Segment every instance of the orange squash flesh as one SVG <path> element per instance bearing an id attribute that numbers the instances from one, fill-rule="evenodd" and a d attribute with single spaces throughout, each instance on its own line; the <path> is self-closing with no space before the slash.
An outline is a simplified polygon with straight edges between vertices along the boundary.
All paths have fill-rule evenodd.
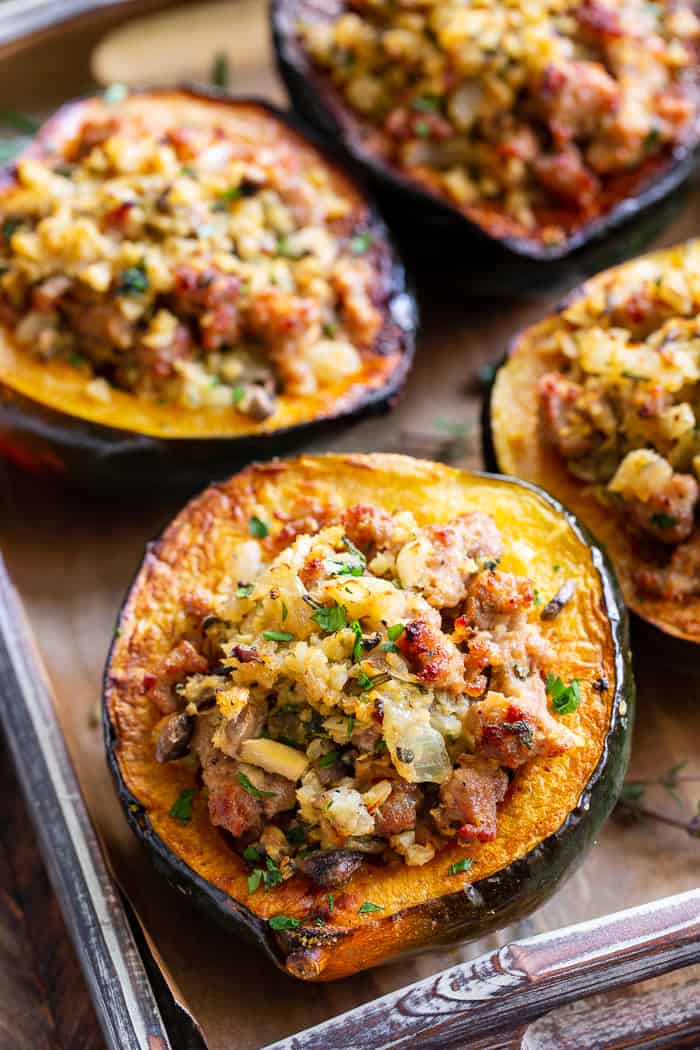
<path id="1" fill-rule="evenodd" d="M 124 605 L 106 671 L 104 710 L 109 757 L 127 816 L 171 880 L 187 889 L 219 921 L 258 941 L 279 966 L 303 979 L 326 980 L 346 976 L 406 951 L 480 935 L 534 908 L 579 860 L 611 806 L 626 765 L 633 689 L 628 663 L 625 619 L 600 553 L 588 546 L 577 526 L 559 507 L 531 487 L 485 475 L 478 476 L 401 455 L 310 456 L 252 467 L 194 498 L 148 551 Z M 249 896 L 246 865 L 210 821 L 205 798 L 198 791 L 189 825 L 168 815 L 181 790 L 198 787 L 196 773 L 180 764 L 159 765 L 154 758 L 154 730 L 160 715 L 142 687 L 144 675 L 152 674 L 186 628 L 182 600 L 202 586 L 216 591 L 239 544 L 247 539 L 250 516 L 267 507 L 273 535 L 300 500 L 328 498 L 345 506 L 367 501 L 391 511 L 411 510 L 420 524 L 444 521 L 476 507 L 492 514 L 507 546 L 501 568 L 530 575 L 543 596 L 551 597 L 564 577 L 578 581 L 574 599 L 555 620 L 543 625 L 563 680 L 582 679 L 580 709 L 562 720 L 584 737 L 582 746 L 553 759 L 535 759 L 518 772 L 500 812 L 498 835 L 492 843 L 451 844 L 420 868 L 397 863 L 360 872 L 336 896 L 334 908 L 323 926 L 306 925 L 275 936 L 266 921 L 277 913 L 302 919 L 326 912 L 326 893 L 298 873 L 275 889 Z M 468 875 L 449 875 L 448 866 L 468 855 L 473 863 Z M 359 915 L 359 906 L 368 899 L 382 911 Z M 609 688 L 597 692 L 592 684 L 603 677 Z"/>
<path id="2" fill-rule="evenodd" d="M 576 514 L 604 547 L 614 566 L 627 604 L 639 617 L 667 634 L 686 641 L 700 643 L 700 596 L 681 601 L 646 595 L 639 591 L 634 582 L 636 573 L 647 565 L 639 549 L 632 543 L 621 516 L 604 507 L 586 493 L 585 485 L 571 474 L 560 457 L 543 439 L 538 410 L 538 384 L 541 376 L 555 367 L 555 358 L 544 349 L 546 338 L 565 325 L 560 314 L 572 300 L 589 296 L 626 267 L 622 264 L 597 275 L 580 286 L 562 305 L 559 311 L 530 327 L 514 339 L 505 364 L 498 370 L 491 396 L 488 431 L 494 457 L 499 470 L 542 487 Z M 654 253 L 647 258 L 671 263 L 682 247 Z"/>

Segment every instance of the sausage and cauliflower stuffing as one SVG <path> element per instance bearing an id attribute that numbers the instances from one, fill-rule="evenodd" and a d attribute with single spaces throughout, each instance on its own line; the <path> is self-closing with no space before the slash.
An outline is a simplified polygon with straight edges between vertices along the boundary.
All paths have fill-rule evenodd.
<path id="1" fill-rule="evenodd" d="M 364 864 L 392 861 L 419 867 L 450 842 L 492 841 L 498 834 L 499 807 L 518 771 L 536 756 L 558 756 L 581 743 L 562 716 L 575 711 L 581 698 L 579 682 L 559 679 L 543 623 L 558 616 L 574 590 L 564 582 L 558 597 L 543 608 L 531 579 L 498 569 L 505 545 L 492 517 L 476 509 L 444 523 L 419 527 L 411 512 L 391 513 L 373 504 L 355 504 L 340 512 L 330 507 L 272 537 L 263 518 L 250 518 L 251 538 L 240 545 L 230 594 L 200 619 L 200 628 L 178 643 L 146 685 L 162 716 L 155 735 L 156 759 L 197 763 L 212 823 L 228 835 L 253 869 L 248 883 L 252 892 L 301 872 L 325 888 L 343 884 Z"/>

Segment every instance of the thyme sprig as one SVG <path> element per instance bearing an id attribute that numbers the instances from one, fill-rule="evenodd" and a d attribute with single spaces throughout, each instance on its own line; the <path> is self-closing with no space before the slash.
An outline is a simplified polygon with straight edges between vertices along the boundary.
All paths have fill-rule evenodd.
<path id="1" fill-rule="evenodd" d="M 700 783 L 700 775 L 685 774 L 681 773 L 689 763 L 685 760 L 676 764 L 655 777 L 632 780 L 627 780 L 624 785 L 616 809 L 616 814 L 623 819 L 642 820 L 652 820 L 685 832 L 690 837 L 700 840 L 700 799 L 695 803 L 695 814 L 688 819 L 672 816 L 657 809 L 648 803 L 647 794 L 650 789 L 663 789 L 677 805 L 683 806 L 683 801 L 677 789 L 682 785 Z"/>

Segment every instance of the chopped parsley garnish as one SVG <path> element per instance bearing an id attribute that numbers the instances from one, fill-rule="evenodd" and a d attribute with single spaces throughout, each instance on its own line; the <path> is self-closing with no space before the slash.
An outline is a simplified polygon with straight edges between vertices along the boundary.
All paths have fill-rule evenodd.
<path id="1" fill-rule="evenodd" d="M 415 126 L 415 131 L 420 137 L 427 138 L 431 137 L 432 130 L 430 124 L 425 121 L 419 121 Z"/>
<path id="2" fill-rule="evenodd" d="M 306 840 L 306 829 L 303 824 L 296 824 L 289 827 L 286 832 L 286 839 L 293 845 L 302 845 Z"/>
<path id="3" fill-rule="evenodd" d="M 353 546 L 350 544 L 347 556 L 339 555 L 334 555 L 328 558 L 326 565 L 330 576 L 362 576 L 365 570 L 366 562 L 364 557 L 361 552 L 356 549 L 349 549 Z"/>
<path id="4" fill-rule="evenodd" d="M 185 789 L 180 794 L 170 810 L 169 815 L 182 823 L 191 823 L 193 803 L 196 793 L 196 789 Z"/>
<path id="5" fill-rule="evenodd" d="M 383 907 L 375 904 L 370 901 L 364 901 L 360 906 L 358 910 L 358 914 L 367 914 L 377 912 L 383 910 Z"/>
<path id="6" fill-rule="evenodd" d="M 231 187 L 219 194 L 217 199 L 211 209 L 218 212 L 227 210 L 229 204 L 236 200 L 240 199 L 243 195 L 243 189 L 239 186 Z"/>
<path id="7" fill-rule="evenodd" d="M 295 929 L 301 925 L 301 920 L 281 914 L 273 916 L 268 920 L 270 927 L 274 930 L 282 930 Z"/>
<path id="8" fill-rule="evenodd" d="M 263 638 L 269 641 L 284 643 L 290 642 L 294 640 L 295 636 L 294 634 L 286 631 L 268 630 L 263 631 Z"/>
<path id="9" fill-rule="evenodd" d="M 230 82 L 230 66 L 228 57 L 225 52 L 217 52 L 213 57 L 210 75 L 210 81 L 213 86 L 224 89 L 228 87 Z"/>
<path id="10" fill-rule="evenodd" d="M 320 758 L 318 763 L 320 768 L 327 768 L 335 764 L 340 758 L 340 753 L 337 751 L 333 751 L 324 755 Z"/>
<path id="11" fill-rule="evenodd" d="M 322 607 L 312 614 L 311 618 L 325 633 L 336 633 L 347 626 L 347 612 L 344 606 L 337 603 L 329 607 Z"/>
<path id="12" fill-rule="evenodd" d="M 266 870 L 263 874 L 263 879 L 266 891 L 273 888 L 282 882 L 282 875 L 278 864 L 269 857 L 266 860 Z"/>
<path id="13" fill-rule="evenodd" d="M 231 389 L 231 396 L 233 404 L 236 405 L 240 403 L 245 396 L 245 388 L 241 386 L 236 386 Z"/>
<path id="14" fill-rule="evenodd" d="M 560 677 L 549 674 L 546 680 L 546 691 L 552 701 L 552 707 L 558 714 L 569 714 L 576 711 L 580 702 L 580 681 L 574 678 L 567 687 Z"/>
<path id="15" fill-rule="evenodd" d="M 357 678 L 362 693 L 367 692 L 378 686 L 386 683 L 391 680 L 391 675 L 387 673 L 381 673 L 374 676 L 370 676 L 365 672 L 360 669 Z"/>
<path id="16" fill-rule="evenodd" d="M 534 590 L 533 605 L 537 606 L 541 604 L 543 600 L 538 589 L 536 587 Z"/>
<path id="17" fill-rule="evenodd" d="M 275 792 L 262 791 L 255 787 L 245 773 L 239 771 L 237 775 L 238 780 L 244 790 L 254 798 L 261 799 L 275 797 Z"/>
<path id="18" fill-rule="evenodd" d="M 484 562 L 484 569 L 491 571 L 495 571 L 499 564 L 500 559 L 492 559 Z"/>
<path id="19" fill-rule="evenodd" d="M 266 538 L 269 534 L 269 526 L 257 516 L 252 516 L 249 521 L 249 534 L 256 538 Z"/>
<path id="20" fill-rule="evenodd" d="M 116 287 L 117 294 L 124 295 L 140 295 L 147 291 L 149 287 L 149 280 L 143 263 L 124 269 L 118 279 Z"/>
<path id="21" fill-rule="evenodd" d="M 277 245 L 277 254 L 282 257 L 294 260 L 300 259 L 309 253 L 303 250 L 294 249 L 287 235 L 283 235 L 278 238 Z"/>
<path id="22" fill-rule="evenodd" d="M 424 95 L 414 99 L 412 103 L 412 109 L 419 112 L 429 112 L 433 113 L 437 112 L 441 109 L 442 101 L 441 96 L 435 95 Z"/>
<path id="23" fill-rule="evenodd" d="M 660 138 L 660 131 L 656 128 L 652 128 L 645 137 L 643 145 L 645 151 L 649 152 L 655 149 L 659 142 Z"/>
<path id="24" fill-rule="evenodd" d="M 346 739 L 350 740 L 354 729 L 355 723 L 355 716 L 352 715 L 347 718 Z"/>
<path id="25" fill-rule="evenodd" d="M 464 858 L 451 864 L 448 868 L 448 875 L 456 875 L 468 871 L 471 867 L 474 861 L 470 858 Z"/>
<path id="26" fill-rule="evenodd" d="M 360 660 L 362 655 L 362 643 L 363 637 L 362 628 L 358 620 L 353 620 L 349 625 L 355 636 L 353 645 L 352 658 L 353 662 L 357 664 Z"/>
<path id="27" fill-rule="evenodd" d="M 281 604 L 282 606 L 282 614 L 281 618 L 283 623 L 287 618 L 288 616 L 288 608 L 285 602 L 283 600 Z"/>
<path id="28" fill-rule="evenodd" d="M 663 529 L 672 528 L 678 524 L 678 519 L 672 515 L 665 512 L 657 512 L 651 518 L 651 524 L 655 527 Z"/>
<path id="29" fill-rule="evenodd" d="M 247 584 L 239 583 L 237 589 L 236 594 L 238 598 L 246 598 L 250 596 L 254 588 L 254 583 Z"/>
<path id="30" fill-rule="evenodd" d="M 263 871 L 258 868 L 248 875 L 247 882 L 249 894 L 255 893 L 258 889 L 261 883 L 263 876 Z"/>
<path id="31" fill-rule="evenodd" d="M 243 858 L 253 863 L 258 863 L 262 858 L 260 851 L 255 846 L 249 846 L 244 849 L 243 854 Z"/>
<path id="32" fill-rule="evenodd" d="M 395 624 L 387 628 L 388 642 L 382 644 L 380 648 L 384 651 L 393 652 L 397 652 L 398 650 L 395 641 L 405 632 L 405 626 L 402 624 Z"/>
<path id="33" fill-rule="evenodd" d="M 337 336 L 339 328 L 337 322 L 325 322 L 323 326 L 322 330 L 325 337 L 331 339 L 335 338 Z"/>
<path id="34" fill-rule="evenodd" d="M 350 250 L 353 255 L 358 256 L 367 252 L 372 243 L 372 235 L 368 232 L 363 232 L 352 237 L 349 243 Z"/>
<path id="35" fill-rule="evenodd" d="M 328 908 L 329 912 L 333 912 L 334 908 L 334 894 L 328 894 L 327 899 Z"/>

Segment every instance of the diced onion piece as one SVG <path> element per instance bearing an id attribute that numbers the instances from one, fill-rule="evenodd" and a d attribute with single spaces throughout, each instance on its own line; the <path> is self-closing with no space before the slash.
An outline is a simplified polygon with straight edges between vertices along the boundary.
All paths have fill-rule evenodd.
<path id="1" fill-rule="evenodd" d="M 385 702 L 383 727 L 385 739 L 395 768 L 405 780 L 415 783 L 426 782 L 440 783 L 448 777 L 452 769 L 443 736 L 428 723 L 428 710 L 416 710 Z"/>

